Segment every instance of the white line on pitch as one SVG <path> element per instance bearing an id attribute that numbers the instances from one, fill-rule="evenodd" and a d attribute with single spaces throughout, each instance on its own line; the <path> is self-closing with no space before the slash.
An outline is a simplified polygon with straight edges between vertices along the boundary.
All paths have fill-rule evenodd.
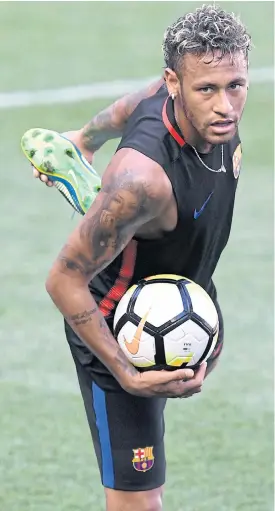
<path id="1" fill-rule="evenodd" d="M 40 105 L 47 105 L 67 103 L 74 103 L 91 99 L 100 99 L 116 97 L 129 93 L 146 86 L 159 77 L 148 77 L 143 79 L 129 80 L 120 80 L 109 82 L 100 82 L 88 85 L 82 85 L 70 87 L 32 91 L 17 91 L 0 93 L 0 109 L 19 108 Z M 274 67 L 264 67 L 262 68 L 251 69 L 250 74 L 251 83 L 268 83 L 274 81 Z"/>

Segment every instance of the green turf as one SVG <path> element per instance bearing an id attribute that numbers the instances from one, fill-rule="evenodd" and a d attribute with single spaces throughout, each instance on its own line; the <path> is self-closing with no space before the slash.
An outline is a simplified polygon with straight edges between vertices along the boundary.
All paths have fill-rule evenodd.
<path id="1" fill-rule="evenodd" d="M 0 336 L 2 353 L 0 379 L 0 446 L 1 458 L 0 509 L 4 511 L 65 511 L 104 510 L 103 495 L 73 366 L 63 335 L 62 320 L 45 292 L 44 285 L 47 273 L 58 251 L 78 219 L 71 220 L 71 210 L 55 189 L 51 190 L 31 179 L 29 167 L 20 151 L 19 140 L 25 130 L 36 125 L 61 130 L 79 127 L 109 101 L 105 100 L 67 105 L 0 110 L 0 153 L 2 173 L 1 197 Z M 168 473 L 165 503 L 167 511 L 273 511 L 273 405 L 273 106 L 273 84 L 252 84 L 241 128 L 244 150 L 244 158 L 230 243 L 221 260 L 216 276 L 221 304 L 225 315 L 226 347 L 218 369 L 206 382 L 203 393 L 193 399 L 169 403 L 166 416 Z M 190 7 L 190 2 L 166 3 L 36 3 L 0 3 L 0 24 L 1 91 L 63 86 L 117 78 L 145 77 L 157 73 L 162 64 L 159 49 L 164 26 Z M 256 47 L 251 59 L 253 67 L 272 66 L 272 3 L 226 3 L 232 10 L 237 8 L 249 25 Z M 110 142 L 96 157 L 96 167 L 102 171 L 116 145 Z"/>
<path id="2" fill-rule="evenodd" d="M 44 2 L 0 2 L 1 30 L 0 34 L 1 90 L 16 90 L 21 87 L 40 88 L 73 84 L 84 83 L 96 80 L 110 80 L 110 78 L 142 77 L 146 73 L 154 74 L 160 72 L 162 65 L 161 44 L 165 28 L 182 14 L 200 5 L 198 2 L 134 2 L 123 2 Z M 273 33 L 272 29 L 273 7 L 271 2 L 254 2 L 247 3 L 239 2 L 221 2 L 228 9 L 242 15 L 255 39 L 255 50 L 250 62 L 256 66 L 267 66 L 271 64 L 273 52 Z M 263 28 L 259 30 L 259 19 Z"/>

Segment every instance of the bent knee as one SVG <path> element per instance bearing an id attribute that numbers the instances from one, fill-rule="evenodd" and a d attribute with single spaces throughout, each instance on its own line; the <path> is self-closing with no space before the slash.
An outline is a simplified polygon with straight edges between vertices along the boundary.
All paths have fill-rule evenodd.
<path id="1" fill-rule="evenodd" d="M 106 501 L 106 511 L 162 511 L 162 496 L 163 488 L 161 487 L 156 489 L 144 491 L 130 492 L 132 491 L 122 491 L 107 489 L 105 489 Z"/>

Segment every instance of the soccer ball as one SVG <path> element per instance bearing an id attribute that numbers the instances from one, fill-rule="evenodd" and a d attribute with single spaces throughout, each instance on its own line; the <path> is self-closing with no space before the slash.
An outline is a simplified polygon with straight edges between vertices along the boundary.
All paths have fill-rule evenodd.
<path id="1" fill-rule="evenodd" d="M 173 369 L 185 367 L 195 367 L 207 360 L 213 351 L 218 337 L 218 315 L 215 305 L 207 293 L 199 285 L 184 277 L 166 274 L 168 275 L 158 275 L 146 278 L 129 288 L 120 301 L 117 307 L 114 318 L 114 334 L 121 348 L 132 364 L 141 370 L 152 369 Z"/>

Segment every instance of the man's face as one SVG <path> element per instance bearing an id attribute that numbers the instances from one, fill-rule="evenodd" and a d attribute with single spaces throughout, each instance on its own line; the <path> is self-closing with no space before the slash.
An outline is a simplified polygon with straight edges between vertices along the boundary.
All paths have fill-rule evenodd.
<path id="1" fill-rule="evenodd" d="M 178 86 L 179 92 L 177 99 L 180 103 L 179 107 L 183 110 L 185 116 L 198 133 L 200 137 L 210 144 L 218 144 L 226 142 L 234 136 L 243 111 L 247 96 L 248 76 L 246 59 L 242 52 L 235 53 L 233 59 L 227 54 L 221 61 L 208 55 L 201 57 L 190 54 L 185 55 L 183 60 L 181 72 L 182 79 Z"/>
<path id="2" fill-rule="evenodd" d="M 137 196 L 134 191 L 129 190 L 121 189 L 109 196 L 104 207 L 104 209 L 101 215 L 100 222 L 101 226 L 112 228 L 116 225 L 116 226 L 135 217 L 137 213 L 139 206 L 139 200 Z"/>

